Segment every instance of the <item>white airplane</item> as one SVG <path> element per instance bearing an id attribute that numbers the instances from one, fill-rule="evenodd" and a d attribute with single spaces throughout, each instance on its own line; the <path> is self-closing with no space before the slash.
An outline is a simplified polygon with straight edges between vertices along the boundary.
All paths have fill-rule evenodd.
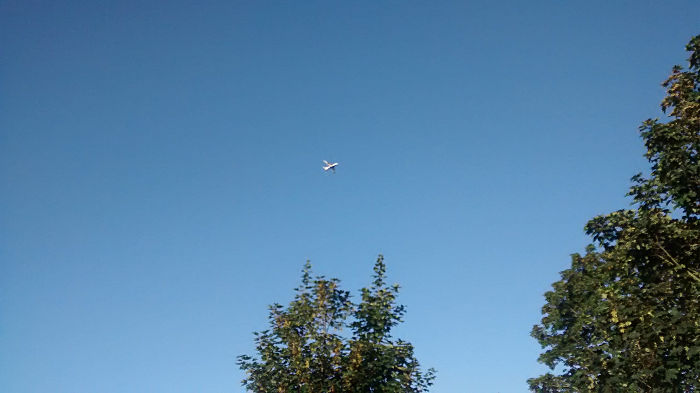
<path id="1" fill-rule="evenodd" d="M 329 171 L 327 170 L 332 169 L 335 174 L 335 167 L 338 166 L 338 163 L 329 163 L 328 161 L 324 160 L 323 159 L 324 164 L 323 169 L 325 171 Z"/>

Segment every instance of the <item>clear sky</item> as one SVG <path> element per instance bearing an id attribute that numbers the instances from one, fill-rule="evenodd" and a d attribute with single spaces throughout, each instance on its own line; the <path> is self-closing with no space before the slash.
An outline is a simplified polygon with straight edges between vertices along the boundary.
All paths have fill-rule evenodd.
<path id="1" fill-rule="evenodd" d="M 348 290 L 369 284 L 376 255 L 385 254 L 390 281 L 402 284 L 401 301 L 409 311 L 397 335 L 414 343 L 421 363 L 439 370 L 434 392 L 526 392 L 525 380 L 545 370 L 536 361 L 540 347 L 528 334 L 539 318 L 544 292 L 588 241 L 581 228 L 591 216 L 626 207 L 629 177 L 646 168 L 637 127 L 645 118 L 660 116 L 661 83 L 673 64 L 685 64 L 684 46 L 700 25 L 700 1 L 541 2 L 295 1 L 69 1 L 4 0 L 0 6 L 0 389 L 6 393 L 242 392 L 235 356 L 253 351 L 253 331 L 266 328 L 267 304 L 291 300 L 304 260 L 311 259 L 317 273 L 340 278 Z M 336 175 L 321 171 L 322 159 L 341 162 Z"/>

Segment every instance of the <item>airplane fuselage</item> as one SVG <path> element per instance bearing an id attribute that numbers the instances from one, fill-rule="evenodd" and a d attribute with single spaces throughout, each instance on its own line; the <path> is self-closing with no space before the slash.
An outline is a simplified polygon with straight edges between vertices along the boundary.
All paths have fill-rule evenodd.
<path id="1" fill-rule="evenodd" d="M 324 160 L 325 166 L 323 166 L 324 171 L 328 171 L 330 169 L 334 171 L 335 173 L 335 167 L 339 164 L 337 163 L 330 163 Z"/>

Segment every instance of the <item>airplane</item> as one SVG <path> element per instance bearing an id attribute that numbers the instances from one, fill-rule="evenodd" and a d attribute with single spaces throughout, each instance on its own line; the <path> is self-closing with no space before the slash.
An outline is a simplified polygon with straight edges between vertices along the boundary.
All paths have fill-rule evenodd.
<path id="1" fill-rule="evenodd" d="M 338 166 L 338 163 L 329 163 L 328 161 L 324 160 L 323 159 L 324 164 L 323 169 L 325 171 L 329 171 L 327 170 L 332 169 L 335 174 L 335 167 Z"/>

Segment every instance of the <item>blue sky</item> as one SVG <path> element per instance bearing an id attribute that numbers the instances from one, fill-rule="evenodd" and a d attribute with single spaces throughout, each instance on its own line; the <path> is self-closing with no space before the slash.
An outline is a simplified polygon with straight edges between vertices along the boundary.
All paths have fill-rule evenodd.
<path id="1" fill-rule="evenodd" d="M 83 1 L 1 1 L 0 7 L 0 391 L 13 393 L 54 392 L 239 392 L 242 375 L 234 363 L 237 355 L 253 352 L 253 331 L 265 328 L 268 303 L 290 301 L 304 261 L 310 258 L 317 273 L 340 278 L 353 292 L 370 282 L 372 264 L 379 253 L 385 254 L 390 281 L 402 284 L 400 300 L 409 310 L 397 335 L 414 343 L 421 363 L 439 370 L 434 392 L 526 392 L 525 380 L 545 370 L 536 361 L 540 348 L 528 333 L 540 317 L 543 294 L 569 264 L 569 255 L 588 244 L 581 227 L 592 216 L 628 206 L 625 196 L 631 175 L 646 168 L 636 127 L 647 117 L 660 116 L 661 83 L 673 64 L 685 63 L 684 44 L 697 32 L 700 2 L 671 2 L 391 2 Z M 341 162 L 336 175 L 321 171 L 322 158 Z"/>

